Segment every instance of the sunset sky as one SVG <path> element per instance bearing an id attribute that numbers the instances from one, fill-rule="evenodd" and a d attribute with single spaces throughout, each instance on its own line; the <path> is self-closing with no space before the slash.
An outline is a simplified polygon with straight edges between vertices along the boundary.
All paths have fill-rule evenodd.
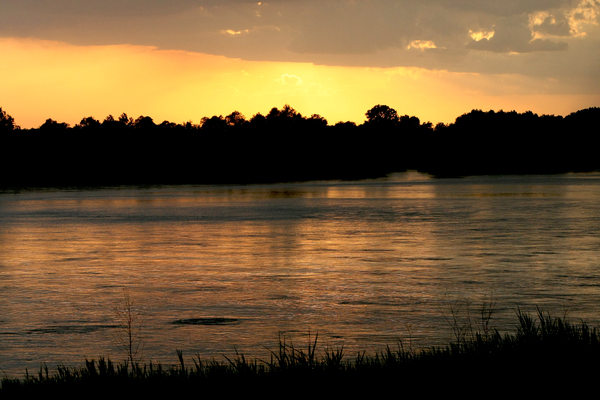
<path id="1" fill-rule="evenodd" d="M 423 122 L 453 122 L 456 117 L 475 108 L 565 115 L 582 108 L 600 106 L 600 2 L 595 0 L 301 0 L 246 1 L 238 0 L 0 0 L 0 105 L 23 128 L 38 127 L 48 118 L 74 125 L 87 115 L 102 120 L 108 115 L 150 116 L 158 123 L 164 121 L 198 123 L 203 116 L 225 115 L 237 109 L 247 117 L 287 103 L 303 114 L 320 114 L 332 124 L 342 121 L 364 122 L 366 110 L 379 103 L 395 108 L 400 115 L 415 115 Z"/>

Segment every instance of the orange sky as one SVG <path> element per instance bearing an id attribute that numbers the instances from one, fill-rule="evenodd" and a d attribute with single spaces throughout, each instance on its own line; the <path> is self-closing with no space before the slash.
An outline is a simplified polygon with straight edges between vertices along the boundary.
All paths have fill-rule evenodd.
<path id="1" fill-rule="evenodd" d="M 366 110 L 377 104 L 386 104 L 404 114 L 417 116 L 424 122 L 452 122 L 458 116 L 474 108 L 514 110 L 563 115 L 598 103 L 598 95 L 570 95 L 562 93 L 560 85 L 545 79 L 530 79 L 517 74 L 484 75 L 477 73 L 461 73 L 410 67 L 393 68 L 325 66 L 296 62 L 246 61 L 226 57 L 174 50 L 159 50 L 153 47 L 128 45 L 98 46 L 77 46 L 59 42 L 34 39 L 0 38 L 0 54 L 4 55 L 0 65 L 0 75 L 7 78 L 1 84 L 0 105 L 23 128 L 39 127 L 47 117 L 74 125 L 87 115 L 102 120 L 109 114 L 117 116 L 125 111 L 129 116 L 150 115 L 157 123 L 167 120 L 179 123 L 191 120 L 197 124 L 203 116 L 225 115 L 234 110 L 240 111 L 248 118 L 258 112 L 265 114 L 272 107 L 280 107 L 287 103 L 305 115 L 320 114 L 332 124 L 342 120 L 363 123 Z"/>

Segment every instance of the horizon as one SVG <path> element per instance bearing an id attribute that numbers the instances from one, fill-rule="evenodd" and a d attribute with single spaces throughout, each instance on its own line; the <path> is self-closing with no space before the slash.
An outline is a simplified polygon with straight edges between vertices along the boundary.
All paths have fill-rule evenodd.
<path id="1" fill-rule="evenodd" d="M 45 119 L 39 126 L 25 127 L 20 124 L 13 116 L 2 107 L 0 108 L 9 118 L 13 118 L 15 129 L 30 130 L 40 129 L 44 123 L 50 120 L 59 123 L 66 123 L 67 128 L 73 128 L 79 126 L 85 118 L 92 118 L 101 123 L 105 121 L 107 118 L 112 117 L 116 120 L 123 114 L 133 121 L 139 118 L 149 117 L 156 126 L 163 122 L 173 123 L 177 125 L 184 125 L 189 122 L 201 129 L 203 123 L 202 119 L 208 119 L 215 117 L 225 120 L 228 114 L 206 115 L 196 122 L 191 119 L 185 120 L 181 122 L 166 120 L 161 121 L 148 114 L 132 115 L 125 112 L 107 115 L 103 118 L 97 118 L 91 115 L 79 118 L 77 122 L 72 123 L 65 121 L 57 120 L 51 117 Z M 351 121 L 349 120 L 333 122 L 322 115 L 318 113 L 301 113 L 291 105 L 286 103 L 283 107 L 271 107 L 266 111 L 259 111 L 250 116 L 245 115 L 237 110 L 233 110 L 229 114 L 238 113 L 249 123 L 253 117 L 257 115 L 262 115 L 266 117 L 272 109 L 282 110 L 286 107 L 289 107 L 304 118 L 309 118 L 315 115 L 325 119 L 327 122 L 327 126 L 333 126 L 339 123 L 354 122 L 357 126 L 369 123 L 366 112 L 362 122 Z M 487 110 L 479 108 L 474 108 L 459 115 L 450 122 L 438 122 L 448 126 L 456 123 L 456 119 L 462 116 L 471 114 L 476 111 L 480 111 L 484 113 L 516 113 L 520 115 L 527 113 L 532 113 L 536 116 L 541 117 L 548 116 L 565 118 L 569 115 L 585 110 L 600 108 L 598 107 L 589 107 L 572 111 L 563 115 L 557 114 L 545 114 L 533 112 L 532 110 L 519 111 L 515 110 L 505 110 L 501 109 L 497 110 L 491 109 Z M 404 114 L 404 116 L 418 117 L 420 125 L 431 123 L 431 128 L 435 128 L 436 124 L 424 120 L 415 115 Z M 388 107 L 387 105 L 381 104 L 376 104 L 367 111 L 380 106 Z M 392 111 L 397 112 L 393 107 L 389 107 Z M 398 117 L 402 116 L 399 112 Z"/>

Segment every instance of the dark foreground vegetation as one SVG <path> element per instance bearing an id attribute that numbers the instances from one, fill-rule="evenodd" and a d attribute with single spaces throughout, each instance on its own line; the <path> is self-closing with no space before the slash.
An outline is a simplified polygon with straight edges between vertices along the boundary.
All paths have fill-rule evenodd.
<path id="1" fill-rule="evenodd" d="M 117 118 L 110 115 L 101 122 L 92 117 L 83 118 L 75 127 L 49 119 L 37 129 L 20 129 L 11 116 L 0 108 L 0 189 L 31 187 L 84 187 L 126 185 L 287 182 L 313 180 L 370 178 L 407 170 L 416 170 L 438 176 L 454 176 L 480 174 L 538 174 L 593 171 L 600 171 L 600 158 L 596 155 L 600 144 L 600 107 L 579 110 L 565 117 L 514 112 L 473 110 L 460 116 L 451 125 L 423 123 L 416 117 L 399 116 L 395 110 L 385 105 L 377 105 L 366 112 L 366 121 L 360 125 L 348 121 L 331 125 L 317 113 L 307 118 L 286 104 L 282 109 L 272 108 L 266 116 L 259 113 L 248 120 L 236 110 L 227 116 L 204 117 L 199 124 L 188 123 L 178 124 L 167 121 L 157 124 L 148 115 L 134 119 L 124 114 Z"/>
<path id="2" fill-rule="evenodd" d="M 221 397 L 244 396 L 277 397 L 281 398 L 363 396 L 383 395 L 387 397 L 430 396 L 435 394 L 493 398 L 509 395 L 517 397 L 583 393 L 596 387 L 600 365 L 600 335 L 597 329 L 583 323 L 575 324 L 539 311 L 536 318 L 517 311 L 518 323 L 516 333 L 503 336 L 494 330 L 481 330 L 464 336 L 465 331 L 455 330 L 457 340 L 445 347 L 437 347 L 416 351 L 405 348 L 402 343 L 372 356 L 363 353 L 347 357 L 342 349 L 317 351 L 317 336 L 301 349 L 280 339 L 280 346 L 267 361 L 249 360 L 241 355 L 221 361 L 206 361 L 196 357 L 189 366 L 178 350 L 179 365 L 169 367 L 153 364 L 114 363 L 106 359 L 87 360 L 82 367 L 61 366 L 54 372 L 42 366 L 37 374 L 28 374 L 21 379 L 3 379 L 0 396 L 49 395 L 55 392 L 65 395 L 97 396 L 110 394 L 119 396 L 144 395 L 172 397 L 185 394 L 191 398 L 217 395 Z"/>

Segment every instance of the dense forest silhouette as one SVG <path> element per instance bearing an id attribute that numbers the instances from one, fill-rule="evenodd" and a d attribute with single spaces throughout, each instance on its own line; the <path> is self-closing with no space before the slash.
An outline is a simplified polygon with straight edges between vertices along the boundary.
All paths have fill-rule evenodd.
<path id="1" fill-rule="evenodd" d="M 378 177 L 394 172 L 416 170 L 440 177 L 488 174 L 539 174 L 592 171 L 600 171 L 600 158 L 597 154 L 600 142 L 600 108 L 594 107 L 575 112 L 565 117 L 514 112 L 473 110 L 460 116 L 451 124 L 422 123 L 416 116 L 399 115 L 395 109 L 378 104 L 366 112 L 366 121 L 360 125 L 348 121 L 331 125 L 317 113 L 306 118 L 287 104 L 280 109 L 273 108 L 265 115 L 259 113 L 248 119 L 237 110 L 226 116 L 203 117 L 199 124 L 189 122 L 178 124 L 167 121 L 157 124 L 148 115 L 133 119 L 124 113 L 117 118 L 110 115 L 101 122 L 92 117 L 85 117 L 74 127 L 48 119 L 37 129 L 21 129 L 7 112 L 0 109 L 1 188 L 48 187 L 82 187 L 126 185 L 238 183 L 252 183 L 339 179 L 345 180 Z"/>

